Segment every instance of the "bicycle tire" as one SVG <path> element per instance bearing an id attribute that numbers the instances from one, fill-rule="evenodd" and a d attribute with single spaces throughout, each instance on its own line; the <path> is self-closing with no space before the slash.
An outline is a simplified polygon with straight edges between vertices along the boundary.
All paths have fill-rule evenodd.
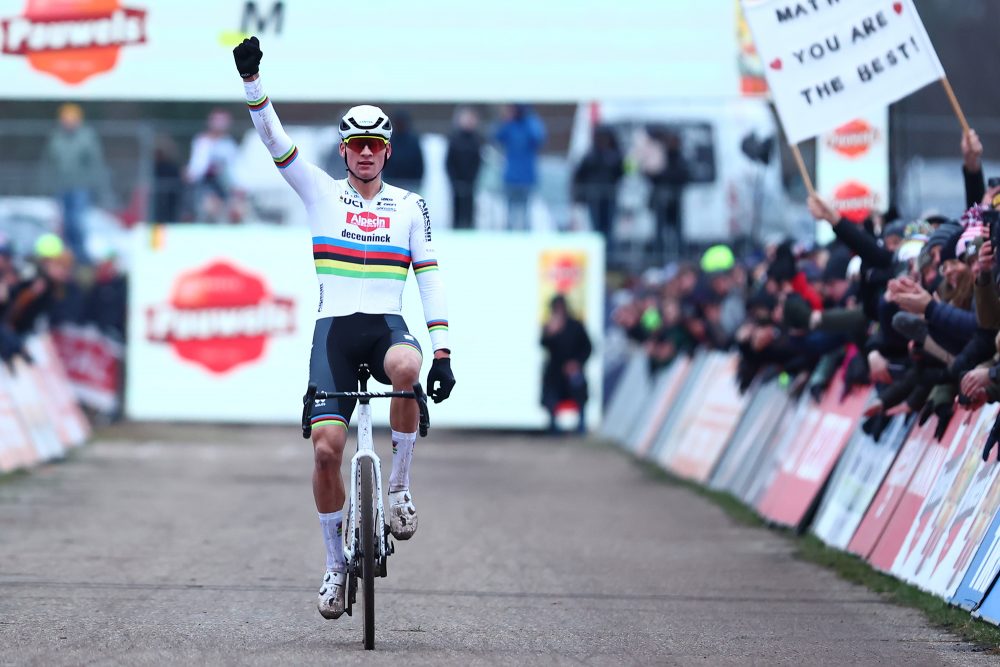
<path id="1" fill-rule="evenodd" d="M 360 508 L 361 512 L 360 523 L 362 558 L 363 605 L 364 627 L 364 649 L 369 650 L 374 649 L 375 635 L 375 594 L 374 589 L 376 574 L 375 512 L 374 481 L 375 475 L 373 461 L 366 457 L 360 460 L 361 488 Z"/>

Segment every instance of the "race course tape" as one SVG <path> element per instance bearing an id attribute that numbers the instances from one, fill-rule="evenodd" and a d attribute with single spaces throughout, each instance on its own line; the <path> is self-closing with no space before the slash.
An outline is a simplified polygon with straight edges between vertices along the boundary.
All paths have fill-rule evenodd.
<path id="1" fill-rule="evenodd" d="M 982 460 L 983 445 L 1000 411 L 997 404 L 955 414 L 939 441 L 934 436 L 937 416 L 920 427 L 912 415 L 895 415 L 877 440 L 862 430 L 863 412 L 873 397 L 871 388 L 857 388 L 845 393 L 842 367 L 817 401 L 806 391 L 796 398 L 776 381 L 754 383 L 743 396 L 736 389 L 736 354 L 700 351 L 691 358 L 680 358 L 651 377 L 644 351 L 633 350 L 619 384 L 612 390 L 601 433 L 637 457 L 651 461 L 673 474 L 733 495 L 758 513 L 767 523 L 812 532 L 828 546 L 855 554 L 880 570 L 910 583 L 988 622 L 1000 624 L 1000 481 L 1000 462 Z"/>

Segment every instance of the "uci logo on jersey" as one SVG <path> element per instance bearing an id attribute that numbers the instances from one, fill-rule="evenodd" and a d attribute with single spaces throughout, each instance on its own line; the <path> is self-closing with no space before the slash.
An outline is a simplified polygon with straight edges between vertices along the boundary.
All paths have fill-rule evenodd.
<path id="1" fill-rule="evenodd" d="M 355 198 L 345 193 L 340 194 L 340 199 L 345 205 L 357 207 L 362 207 L 362 202 L 360 198 Z"/>

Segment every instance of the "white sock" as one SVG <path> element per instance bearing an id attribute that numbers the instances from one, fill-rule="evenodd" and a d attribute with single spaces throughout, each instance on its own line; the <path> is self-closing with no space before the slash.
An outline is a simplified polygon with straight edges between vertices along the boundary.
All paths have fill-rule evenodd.
<path id="1" fill-rule="evenodd" d="M 393 457 L 392 468 L 389 483 L 389 491 L 394 492 L 409 488 L 409 471 L 417 432 L 409 433 L 402 433 L 392 430 Z"/>
<path id="2" fill-rule="evenodd" d="M 322 529 L 327 552 L 326 561 L 326 571 L 346 572 L 346 561 L 343 550 L 342 523 L 342 511 L 329 513 L 318 513 Z"/>

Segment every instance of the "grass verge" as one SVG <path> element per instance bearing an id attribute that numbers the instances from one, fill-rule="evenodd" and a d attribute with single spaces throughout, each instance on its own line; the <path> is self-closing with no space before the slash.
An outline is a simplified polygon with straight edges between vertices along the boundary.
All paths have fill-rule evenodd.
<path id="1" fill-rule="evenodd" d="M 797 558 L 829 568 L 843 579 L 863 586 L 886 597 L 891 602 L 921 611 L 932 624 L 976 645 L 990 654 L 1000 655 L 1000 628 L 972 617 L 970 613 L 949 605 L 941 599 L 874 569 L 865 561 L 853 555 L 827 546 L 811 534 L 797 535 L 791 530 L 777 529 L 773 531 L 795 543 Z M 729 493 L 711 490 L 696 483 L 676 477 L 650 462 L 638 460 L 638 464 L 650 475 L 673 486 L 687 489 L 719 506 L 727 515 L 739 523 L 750 526 L 766 527 L 766 523 L 751 509 Z"/>

